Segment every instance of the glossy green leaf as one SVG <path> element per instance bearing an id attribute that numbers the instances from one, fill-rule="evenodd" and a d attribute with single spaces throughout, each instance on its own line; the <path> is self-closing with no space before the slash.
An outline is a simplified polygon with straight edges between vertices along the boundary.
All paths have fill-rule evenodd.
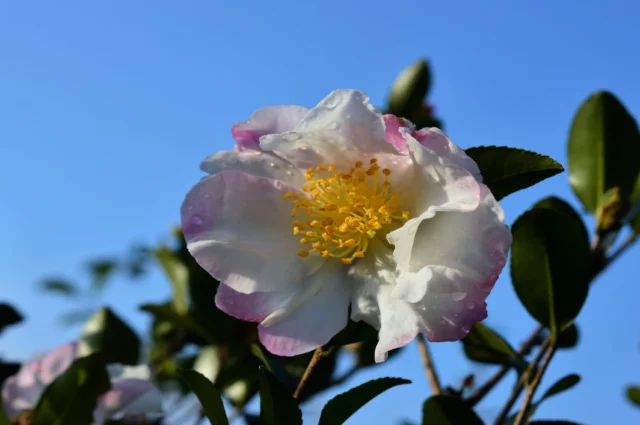
<path id="1" fill-rule="evenodd" d="M 187 267 L 170 251 L 165 246 L 153 252 L 156 260 L 165 272 L 171 283 L 173 291 L 173 304 L 176 312 L 180 314 L 186 313 L 188 309 L 188 290 L 189 272 Z"/>
<path id="2" fill-rule="evenodd" d="M 0 303 L 0 334 L 7 327 L 14 325 L 22 321 L 23 319 L 22 315 L 12 306 L 8 304 L 4 303 Z"/>
<path id="3" fill-rule="evenodd" d="M 421 107 L 430 87 L 431 81 L 431 74 L 427 60 L 421 59 L 403 70 L 398 76 L 392 85 L 388 100 L 388 106 L 389 112 L 399 117 L 408 117 L 415 110 Z"/>
<path id="4" fill-rule="evenodd" d="M 318 425 L 338 425 L 342 424 L 357 411 L 366 404 L 379 395 L 389 389 L 399 385 L 409 384 L 411 381 L 400 378 L 380 378 L 367 382 L 338 395 L 329 401 L 323 408 Z"/>
<path id="5" fill-rule="evenodd" d="M 549 196 L 537 202 L 532 208 L 547 208 L 566 215 L 572 220 L 580 224 L 586 239 L 589 239 L 588 231 L 586 226 L 580 215 L 570 204 L 563 200 L 557 197 L 553 196 Z"/>
<path id="6" fill-rule="evenodd" d="M 569 177 L 572 188 L 587 210 L 595 214 L 602 195 L 609 189 L 618 186 L 625 195 L 630 195 L 640 170 L 640 133 L 636 123 L 623 104 L 611 93 L 604 91 L 598 91 L 590 96 L 580 107 L 574 118 L 569 137 L 568 150 Z"/>
<path id="7" fill-rule="evenodd" d="M 263 425 L 302 425 L 302 414 L 297 404 L 290 391 L 285 388 L 272 373 L 267 370 L 264 366 L 259 366 L 260 393 L 260 415 Z"/>
<path id="8" fill-rule="evenodd" d="M 561 349 L 566 349 L 575 348 L 578 342 L 579 338 L 579 332 L 577 327 L 575 324 L 571 324 L 570 326 L 563 330 L 559 333 L 557 343 L 557 347 Z"/>
<path id="9" fill-rule="evenodd" d="M 76 425 L 93 423 L 93 412 L 98 397 L 110 388 L 110 381 L 103 358 L 98 354 L 92 354 L 75 360 L 64 373 L 55 379 L 44 391 L 34 409 L 32 425 Z"/>
<path id="10" fill-rule="evenodd" d="M 626 391 L 627 397 L 631 402 L 637 406 L 640 406 L 640 386 L 629 386 Z"/>
<path id="11" fill-rule="evenodd" d="M 179 373 L 186 382 L 189 387 L 197 397 L 203 409 L 204 413 L 211 423 L 217 425 L 227 425 L 229 424 L 221 397 L 211 381 L 201 374 L 193 370 L 181 370 Z"/>
<path id="12" fill-rule="evenodd" d="M 455 397 L 444 395 L 439 395 L 428 398 L 423 405 L 423 414 L 422 425 L 484 425 L 482 421 L 473 410 L 468 405 L 465 401 Z"/>
<path id="13" fill-rule="evenodd" d="M 100 352 L 107 363 L 117 363 L 131 365 L 138 365 L 140 358 L 140 340 L 136 333 L 110 309 L 105 307 L 96 312 L 87 322 L 83 330 L 79 339 L 78 351 L 79 355 L 84 356 L 96 352 Z"/>
<path id="14" fill-rule="evenodd" d="M 461 340 L 465 355 L 472 360 L 483 363 L 525 366 L 525 362 L 521 358 L 517 352 L 512 348 L 506 340 L 482 323 L 475 323 L 467 336 Z"/>
<path id="15" fill-rule="evenodd" d="M 590 278 L 590 251 L 589 242 L 584 233 L 582 224 L 569 216 L 548 208 L 533 208 L 518 218 L 512 227 L 513 238 L 511 268 L 512 283 L 519 298 L 529 313 L 544 326 L 548 327 L 556 334 L 571 322 L 579 313 L 586 299 Z"/>
<path id="16" fill-rule="evenodd" d="M 40 287 L 42 290 L 50 293 L 70 297 L 78 295 L 79 291 L 77 287 L 73 283 L 66 281 L 58 279 L 49 279 L 41 282 Z"/>
<path id="17" fill-rule="evenodd" d="M 564 171 L 563 166 L 551 158 L 534 152 L 515 148 L 496 146 L 481 146 L 466 149 L 465 153 L 476 162 L 481 172 L 484 184 L 488 186 L 496 199 L 499 200 L 512 193 L 527 188 Z"/>

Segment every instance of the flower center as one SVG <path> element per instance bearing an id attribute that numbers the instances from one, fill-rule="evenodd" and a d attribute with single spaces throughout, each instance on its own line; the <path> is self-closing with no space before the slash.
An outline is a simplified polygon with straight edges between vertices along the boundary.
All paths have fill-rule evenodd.
<path id="1" fill-rule="evenodd" d="M 357 161 L 348 173 L 337 172 L 335 165 L 321 166 L 307 169 L 305 178 L 309 182 L 303 185 L 303 190 L 307 194 L 288 192 L 283 198 L 293 201 L 292 217 L 296 218 L 293 222 L 293 235 L 301 235 L 300 243 L 308 247 L 299 251 L 298 255 L 305 257 L 314 252 L 326 258 L 340 258 L 343 264 L 351 264 L 354 259 L 364 257 L 370 240 L 376 237 L 384 239 L 388 233 L 400 227 L 409 217 L 408 211 L 398 211 L 399 194 L 392 192 L 389 180 L 392 171 L 386 168 L 381 170 L 376 158 L 372 158 L 368 168 L 364 168 L 362 162 Z"/>

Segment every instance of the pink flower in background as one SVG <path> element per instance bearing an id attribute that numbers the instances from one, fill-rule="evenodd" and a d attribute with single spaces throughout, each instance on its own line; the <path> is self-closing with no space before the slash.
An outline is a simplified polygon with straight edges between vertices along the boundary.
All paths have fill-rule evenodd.
<path id="1" fill-rule="evenodd" d="M 182 224 L 189 250 L 201 266 L 221 282 L 216 298 L 217 307 L 238 319 L 259 322 L 259 339 L 272 354 L 290 356 L 308 352 L 326 343 L 348 323 L 349 305 L 353 321 L 365 321 L 380 331 L 375 356 L 377 362 L 383 361 L 388 351 L 408 344 L 420 332 L 431 341 L 455 341 L 465 336 L 473 324 L 487 317 L 486 299 L 505 264 L 512 239 L 501 208 L 485 185 L 476 163 L 436 128 L 416 130 L 410 122 L 391 115 L 382 116 L 371 106 L 365 93 L 351 90 L 335 90 L 312 110 L 296 106 L 267 107 L 254 113 L 248 121 L 232 126 L 236 149 L 211 155 L 200 167 L 209 174 L 188 193 L 181 208 Z"/>
<path id="2" fill-rule="evenodd" d="M 157 413 L 162 412 L 161 395 L 158 389 L 152 383 L 149 369 L 146 365 L 134 366 L 109 365 L 107 369 L 111 378 L 111 389 L 98 398 L 94 416 L 96 424 L 100 425 L 110 418 L 122 414 Z M 2 399 L 6 413 L 11 417 L 23 410 L 34 408 L 40 397 L 47 386 L 67 369 L 76 358 L 77 354 L 77 343 L 67 343 L 49 353 L 23 365 L 19 372 L 5 381 L 2 390 Z"/>

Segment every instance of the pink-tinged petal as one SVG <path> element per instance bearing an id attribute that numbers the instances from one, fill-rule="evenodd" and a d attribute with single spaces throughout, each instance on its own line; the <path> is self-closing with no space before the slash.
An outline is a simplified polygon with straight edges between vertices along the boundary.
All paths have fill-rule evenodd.
<path id="1" fill-rule="evenodd" d="M 187 195 L 181 209 L 182 227 L 190 251 L 198 263 L 214 277 L 239 292 L 245 293 L 274 291 L 300 282 L 324 262 L 320 256 L 301 257 L 297 255 L 300 248 L 299 239 L 292 234 L 291 201 L 283 199 L 286 193 L 296 189 L 280 181 L 229 171 L 223 171 L 215 175 L 202 179 Z"/>
<path id="2" fill-rule="evenodd" d="M 215 302 L 217 307 L 221 310 L 230 315 L 241 320 L 256 322 L 261 322 L 268 316 L 290 300 L 298 291 L 300 285 L 292 285 L 288 288 L 277 291 L 267 292 L 254 292 L 250 294 L 245 294 L 238 292 L 226 285 L 220 284 L 216 294 Z"/>
<path id="3" fill-rule="evenodd" d="M 324 99 L 303 118 L 293 131 L 281 134 L 268 135 L 261 138 L 260 147 L 266 151 L 273 151 L 299 168 L 304 169 L 317 166 L 331 164 L 348 169 L 357 161 L 366 161 L 367 158 L 380 155 L 400 155 L 394 147 L 385 141 L 385 129 L 382 117 L 369 102 L 368 96 L 360 91 L 350 90 L 336 90 Z"/>
<path id="4" fill-rule="evenodd" d="M 22 410 L 32 408 L 38 400 L 44 388 L 36 379 L 36 373 L 30 372 L 25 372 L 24 367 L 19 373 L 6 379 L 2 388 L 2 400 L 5 412 L 9 417 L 13 417 Z"/>
<path id="5" fill-rule="evenodd" d="M 269 134 L 280 134 L 292 130 L 300 121 L 305 116 L 309 110 L 301 106 L 286 105 L 288 106 L 271 106 L 260 109 L 253 113 L 248 121 L 236 123 L 232 128 L 232 135 L 237 143 L 238 151 L 253 150 L 258 150 L 260 137 Z"/>
<path id="6" fill-rule="evenodd" d="M 309 352 L 325 344 L 348 324 L 348 310 L 353 284 L 347 275 L 347 268 L 338 262 L 328 263 L 316 273 L 308 277 L 300 293 L 277 311 L 271 314 L 258 328 L 259 336 L 262 343 L 269 352 L 282 356 L 293 356 Z"/>
<path id="7" fill-rule="evenodd" d="M 295 187 L 300 187 L 305 183 L 304 176 L 300 171 L 287 161 L 270 152 L 264 152 L 257 150 L 252 151 L 241 152 L 231 151 L 224 151 L 211 155 L 202 162 L 200 166 L 201 170 L 211 175 L 216 174 L 222 171 L 232 171 L 283 181 Z"/>
<path id="8" fill-rule="evenodd" d="M 431 128 L 427 129 L 422 129 L 416 132 L 411 135 L 421 144 L 431 150 L 464 168 L 470 172 L 479 182 L 482 182 L 482 177 L 479 169 L 475 161 L 468 156 L 463 150 L 455 144 L 438 128 Z"/>
<path id="9" fill-rule="evenodd" d="M 42 383 L 46 386 L 63 373 L 71 364 L 75 360 L 77 352 L 77 342 L 70 342 L 60 346 L 48 354 L 42 359 L 39 378 Z"/>
<path id="10" fill-rule="evenodd" d="M 162 395 L 150 379 L 150 369 L 145 365 L 131 367 L 113 364 L 108 366 L 108 371 L 111 377 L 111 389 L 97 399 L 97 408 L 94 411 L 94 418 L 97 424 L 101 424 L 107 420 L 117 415 L 131 415 L 147 413 L 162 413 Z"/>
<path id="11" fill-rule="evenodd" d="M 385 135 L 386 141 L 395 147 L 400 152 L 407 152 L 406 140 L 399 130 L 401 128 L 408 128 L 413 132 L 413 124 L 406 119 L 397 117 L 391 114 L 387 114 L 383 116 L 385 127 Z"/>

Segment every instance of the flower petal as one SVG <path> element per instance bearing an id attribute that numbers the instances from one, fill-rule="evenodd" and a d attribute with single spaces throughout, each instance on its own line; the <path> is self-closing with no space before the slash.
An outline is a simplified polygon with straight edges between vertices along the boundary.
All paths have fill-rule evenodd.
<path id="1" fill-rule="evenodd" d="M 202 162 L 200 167 L 202 171 L 212 175 L 226 170 L 244 173 L 259 177 L 263 177 L 286 182 L 296 187 L 300 187 L 305 183 L 304 176 L 300 171 L 287 161 L 270 152 L 264 152 L 257 150 L 252 151 L 239 152 L 231 151 L 224 151 L 211 155 Z"/>
<path id="2" fill-rule="evenodd" d="M 468 156 L 465 151 L 452 142 L 439 128 L 425 128 L 413 133 L 413 137 L 422 145 L 444 157 L 469 171 L 479 182 L 482 182 L 482 177 L 478 166 L 473 159 Z"/>
<path id="3" fill-rule="evenodd" d="M 215 302 L 217 307 L 224 312 L 232 316 L 241 320 L 255 322 L 261 322 L 268 316 L 290 300 L 299 290 L 301 285 L 292 285 L 281 290 L 269 292 L 255 292 L 248 294 L 241 293 L 226 285 L 220 284 L 216 294 Z"/>
<path id="4" fill-rule="evenodd" d="M 238 145 L 238 150 L 242 151 L 247 150 L 258 150 L 260 137 L 264 135 L 284 133 L 293 129 L 307 113 L 309 110 L 301 106 L 288 105 L 284 106 L 273 106 L 262 108 L 254 112 L 248 121 L 238 123 L 232 126 L 232 134 Z"/>
<path id="5" fill-rule="evenodd" d="M 43 358 L 41 363 L 40 370 L 39 379 L 45 386 L 49 384 L 66 370 L 76 358 L 77 348 L 77 342 L 69 342 L 58 347 Z"/>
<path id="6" fill-rule="evenodd" d="M 385 131 L 382 117 L 369 102 L 368 96 L 360 91 L 350 90 L 336 90 L 324 99 L 303 118 L 293 131 L 282 134 L 273 134 L 262 137 L 260 143 L 261 149 L 275 152 L 301 169 L 331 164 L 341 167 L 351 167 L 355 161 L 361 161 L 373 156 L 383 154 L 399 155 L 396 149 L 385 141 Z"/>
<path id="7" fill-rule="evenodd" d="M 246 293 L 257 291 L 269 292 L 299 282 L 322 264 L 323 260 L 319 255 L 302 258 L 297 255 L 300 245 L 298 239 L 292 235 L 291 212 L 291 202 L 282 198 L 286 193 L 295 189 L 283 182 L 230 171 L 223 171 L 215 175 L 204 178 L 188 193 L 181 208 L 182 226 L 189 250 L 199 264 L 214 277 L 239 292 Z"/>
<path id="8" fill-rule="evenodd" d="M 282 356 L 294 356 L 311 351 L 325 344 L 348 324 L 348 310 L 353 284 L 347 276 L 347 270 L 345 266 L 336 261 L 327 263 L 317 272 L 307 278 L 304 287 L 296 297 L 291 299 L 268 317 L 258 328 L 259 336 L 262 343 L 271 353 Z"/>

